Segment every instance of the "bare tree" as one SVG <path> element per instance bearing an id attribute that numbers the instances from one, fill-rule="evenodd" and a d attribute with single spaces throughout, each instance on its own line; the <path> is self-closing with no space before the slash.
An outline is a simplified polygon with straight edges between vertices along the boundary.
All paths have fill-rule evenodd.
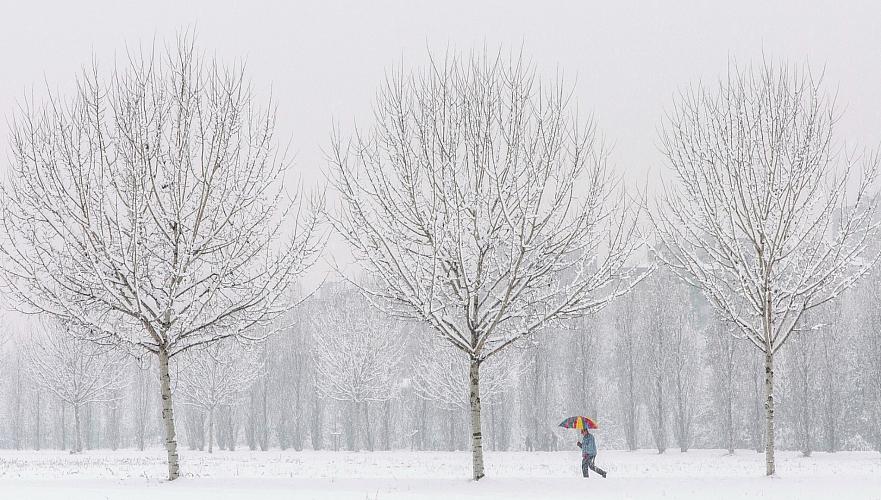
<path id="1" fill-rule="evenodd" d="M 815 432 L 816 418 L 821 401 L 818 397 L 816 375 L 820 368 L 816 355 L 818 338 L 822 333 L 811 335 L 797 336 L 789 343 L 784 351 L 783 363 L 787 370 L 786 378 L 789 383 L 789 395 L 788 408 L 791 412 L 795 430 L 796 444 L 804 457 L 808 457 L 812 454 L 816 440 Z"/>
<path id="2" fill-rule="evenodd" d="M 132 423 L 136 444 L 139 450 L 143 451 L 145 447 L 147 434 L 150 427 L 150 412 L 155 404 L 155 394 L 153 390 L 151 382 L 152 371 L 150 362 L 151 358 L 138 361 L 146 361 L 142 367 L 140 362 L 133 367 L 132 372 L 133 386 L 135 389 L 132 393 L 133 400 L 131 404 L 132 412 Z"/>
<path id="3" fill-rule="evenodd" d="M 694 381 L 699 378 L 698 351 L 696 344 L 696 325 L 694 307 L 688 300 L 688 294 L 679 289 L 671 294 L 673 301 L 671 308 L 671 344 L 669 368 L 670 372 L 669 377 L 673 402 L 673 423 L 674 435 L 681 452 L 686 452 L 692 444 L 694 421 L 696 412 L 697 386 Z"/>
<path id="4" fill-rule="evenodd" d="M 469 380 L 465 375 L 469 369 L 469 363 L 457 350 L 442 339 L 429 337 L 426 341 L 419 344 L 414 355 L 408 372 L 412 377 L 411 381 L 418 397 L 432 402 L 445 409 L 469 409 Z M 482 398 L 488 400 L 499 397 L 511 384 L 511 380 L 517 380 L 529 365 L 523 358 L 523 353 L 518 350 L 513 350 L 493 359 L 482 366 L 481 390 Z"/>
<path id="5" fill-rule="evenodd" d="M 43 328 L 37 330 L 27 352 L 28 372 L 38 385 L 56 396 L 64 403 L 70 405 L 73 411 L 75 440 L 73 451 L 81 452 L 83 448 L 82 440 L 81 415 L 83 407 L 93 403 L 109 403 L 119 398 L 124 362 L 123 354 L 107 347 L 94 344 L 70 333 L 67 329 L 78 328 L 76 325 L 47 322 Z"/>
<path id="6" fill-rule="evenodd" d="M 859 287 L 848 292 L 846 298 L 836 301 L 834 311 L 830 312 L 833 316 L 829 320 L 833 325 L 821 332 L 818 349 L 819 402 L 818 408 L 824 451 L 831 453 L 841 449 L 843 428 L 848 416 L 857 408 L 854 399 L 846 396 L 844 389 L 850 385 L 847 381 L 857 379 L 857 365 L 849 361 L 858 358 L 854 354 L 856 350 L 854 333 L 860 329 L 854 324 L 854 317 L 845 317 L 843 302 L 852 300 L 854 292 L 859 292 Z"/>
<path id="7" fill-rule="evenodd" d="M 553 321 L 577 317 L 592 312 L 630 288 L 632 275 L 624 263 L 638 245 L 633 220 L 608 166 L 591 121 L 580 122 L 574 114 L 570 92 L 558 82 L 541 85 L 532 67 L 521 59 L 475 55 L 466 60 L 450 55 L 411 76 L 398 71 L 388 78 L 376 101 L 376 126 L 347 142 L 335 137 L 330 160 L 342 207 L 332 221 L 377 286 L 366 290 L 375 301 L 399 316 L 423 321 L 464 354 L 469 363 L 471 440 L 474 480 L 484 476 L 480 414 L 480 364 Z"/>
<path id="8" fill-rule="evenodd" d="M 738 344 L 744 341 L 732 335 L 727 335 L 721 331 L 726 325 L 722 325 L 717 322 L 712 322 L 705 333 L 707 337 L 706 342 L 705 357 L 710 373 L 708 388 L 712 397 L 713 413 L 718 421 L 719 437 L 730 455 L 734 453 L 736 444 L 738 389 L 737 381 L 739 358 Z"/>
<path id="9" fill-rule="evenodd" d="M 833 136 L 835 115 L 833 103 L 822 94 L 818 83 L 809 72 L 768 64 L 743 71 L 735 69 L 714 89 L 700 87 L 682 94 L 663 125 L 662 146 L 677 180 L 665 190 L 659 211 L 651 215 L 662 243 L 657 253 L 680 277 L 701 289 L 721 316 L 736 326 L 736 333 L 748 339 L 764 357 L 766 474 L 774 475 L 774 356 L 794 332 L 814 329 L 816 325 L 804 323 L 804 313 L 833 299 L 864 275 L 877 258 L 867 250 L 878 230 L 872 219 L 876 205 L 870 195 L 876 178 L 877 158 L 871 157 L 859 168 L 849 159 L 840 162 Z"/>
<path id="10" fill-rule="evenodd" d="M 183 37 L 164 53 L 133 54 L 104 81 L 96 66 L 77 79 L 76 93 L 68 100 L 50 96 L 46 106 L 26 106 L 15 116 L 11 134 L 11 181 L 3 187 L 3 208 L 0 223 L 7 235 L 0 246 L 3 281 L 16 296 L 22 308 L 50 313 L 85 325 L 89 340 L 157 355 L 170 481 L 179 476 L 169 360 L 188 349 L 229 337 L 252 338 L 252 326 L 264 324 L 290 305 L 284 295 L 291 282 L 312 263 L 324 239 L 316 232 L 316 215 L 299 216 L 301 203 L 285 201 L 282 179 L 289 163 L 273 143 L 274 107 L 259 108 L 241 68 L 224 66 L 201 55 L 192 42 Z"/>
<path id="11" fill-rule="evenodd" d="M 855 392 L 862 405 L 862 409 L 859 413 L 860 433 L 868 438 L 875 450 L 881 452 L 881 308 L 877 307 L 881 299 L 881 270 L 876 268 L 860 290 L 848 312 L 859 319 L 858 338 L 856 342 L 857 352 L 856 363 L 862 369 L 854 376 L 853 384 L 859 389 Z"/>
<path id="12" fill-rule="evenodd" d="M 667 446 L 667 432 L 670 409 L 670 394 L 673 388 L 670 373 L 670 367 L 675 329 L 681 325 L 674 312 L 683 306 L 676 301 L 684 301 L 684 297 L 669 286 L 669 282 L 663 274 L 657 273 L 642 283 L 633 293 L 638 305 L 640 319 L 637 336 L 639 353 L 639 358 L 643 367 L 640 382 L 654 443 L 659 453 L 664 453 Z"/>
<path id="13" fill-rule="evenodd" d="M 362 430 L 368 450 L 373 451 L 374 447 L 370 416 L 370 404 L 387 401 L 395 396 L 403 366 L 403 355 L 406 343 L 400 337 L 400 327 L 396 328 L 390 321 L 368 308 L 368 304 L 358 294 L 356 290 L 342 290 L 330 297 L 315 319 L 315 328 L 311 345 L 318 392 L 323 396 L 339 401 L 350 402 L 354 411 L 349 420 L 362 422 L 354 428 Z"/>
<path id="14" fill-rule="evenodd" d="M 639 423 L 640 419 L 639 394 L 639 387 L 643 365 L 641 360 L 639 347 L 640 339 L 636 323 L 636 316 L 629 311 L 636 310 L 636 301 L 635 294 L 631 294 L 615 306 L 615 318 L 614 322 L 617 333 L 615 339 L 614 352 L 617 381 L 617 389 L 624 433 L 627 449 L 631 451 L 637 450 L 639 446 Z"/>
<path id="15" fill-rule="evenodd" d="M 191 350 L 179 359 L 181 366 L 179 379 L 177 388 L 185 403 L 201 410 L 206 414 L 208 452 L 212 453 L 215 440 L 216 413 L 219 408 L 237 404 L 260 374 L 262 367 L 254 353 L 232 339 L 228 339 L 209 344 L 203 347 Z"/>
<path id="16" fill-rule="evenodd" d="M 598 399 L 600 392 L 598 381 L 600 370 L 599 364 L 602 360 L 601 343 L 602 336 L 597 333 L 601 326 L 598 316 L 583 317 L 575 323 L 571 338 L 571 345 L 574 345 L 573 352 L 573 366 L 567 371 L 572 378 L 569 385 L 571 393 L 570 398 L 574 403 L 573 408 L 574 414 L 583 414 L 595 417 L 599 405 Z"/>

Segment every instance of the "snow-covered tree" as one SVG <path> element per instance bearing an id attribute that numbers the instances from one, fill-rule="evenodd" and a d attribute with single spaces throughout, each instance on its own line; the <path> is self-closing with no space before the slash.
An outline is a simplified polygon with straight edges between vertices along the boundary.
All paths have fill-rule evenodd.
<path id="1" fill-rule="evenodd" d="M 861 371 L 858 366 L 850 361 L 857 359 L 854 332 L 859 330 L 854 324 L 854 318 L 844 314 L 842 300 L 838 300 L 833 311 L 830 311 L 830 326 L 823 329 L 818 340 L 818 358 L 817 375 L 819 379 L 818 391 L 814 395 L 817 401 L 823 450 L 830 453 L 841 449 L 844 432 L 849 417 L 859 408 L 858 398 L 848 397 L 848 392 L 856 389 L 848 382 L 856 379 Z M 847 293 L 847 301 L 853 297 L 853 293 Z"/>
<path id="2" fill-rule="evenodd" d="M 134 365 L 132 369 L 130 386 L 134 388 L 131 394 L 132 399 L 130 405 L 132 416 L 132 428 L 137 448 L 142 451 L 144 450 L 151 422 L 151 411 L 155 406 L 155 393 L 152 386 L 153 375 L 150 362 L 152 358 L 141 359 L 143 365 L 139 363 Z"/>
<path id="3" fill-rule="evenodd" d="M 817 396 L 817 376 L 820 368 L 816 354 L 819 342 L 819 338 L 823 332 L 817 332 L 816 334 L 797 336 L 787 344 L 787 348 L 782 351 L 784 355 L 782 360 L 786 370 L 786 379 L 788 387 L 788 394 L 787 409 L 791 416 L 795 437 L 795 443 L 803 456 L 809 457 L 814 450 L 817 439 L 817 415 L 821 400 Z"/>
<path id="4" fill-rule="evenodd" d="M 412 377 L 410 381 L 420 398 L 433 402 L 443 408 L 465 410 L 469 408 L 469 381 L 465 375 L 469 368 L 468 360 L 446 341 L 430 337 L 418 345 L 407 373 Z M 482 368 L 481 389 L 482 399 L 488 400 L 499 397 L 511 386 L 512 381 L 519 378 L 528 364 L 523 358 L 524 354 L 517 349 L 489 361 Z"/>
<path id="5" fill-rule="evenodd" d="M 245 393 L 260 374 L 262 367 L 254 352 L 244 347 L 232 338 L 208 344 L 200 348 L 192 349 L 179 358 L 180 369 L 177 389 L 185 403 L 204 412 L 206 417 L 208 452 L 212 453 L 215 440 L 216 413 L 219 408 L 235 405 L 243 399 Z"/>
<path id="6" fill-rule="evenodd" d="M 449 449 L 461 449 L 462 441 L 453 434 L 462 425 L 461 412 L 469 408 L 469 380 L 467 376 L 469 368 L 468 360 L 454 347 L 438 336 L 431 336 L 429 332 L 424 332 L 425 338 L 415 346 L 407 371 L 407 383 L 412 385 L 417 397 L 421 400 L 430 402 L 449 415 L 444 419 L 449 431 Z M 524 358 L 524 353 L 518 348 L 491 359 L 481 366 L 481 402 L 490 405 L 499 401 L 504 393 L 511 389 L 514 381 L 521 380 L 529 364 Z M 530 401 L 536 406 L 541 404 L 537 401 Z"/>
<path id="7" fill-rule="evenodd" d="M 671 338 L 668 379 L 670 386 L 674 436 L 681 452 L 686 452 L 692 444 L 694 422 L 697 411 L 698 388 L 694 381 L 700 377 L 699 362 L 698 337 L 695 306 L 689 300 L 689 295 L 685 290 L 674 291 L 667 296 L 672 299 L 669 304 L 670 310 L 670 332 Z"/>
<path id="8" fill-rule="evenodd" d="M 27 354 L 27 368 L 31 377 L 41 387 L 57 397 L 72 408 L 74 419 L 74 432 L 75 438 L 73 451 L 82 452 L 82 438 L 81 417 L 82 409 L 87 405 L 94 403 L 111 403 L 119 398 L 119 391 L 123 385 L 122 378 L 124 367 L 124 354 L 106 346 L 101 346 L 83 339 L 69 331 L 80 326 L 64 323 L 47 321 L 34 332 Z"/>
<path id="9" fill-rule="evenodd" d="M 315 327 L 311 346 L 318 393 L 334 400 L 348 402 L 353 408 L 349 421 L 363 432 L 367 448 L 373 452 L 374 444 L 371 429 L 370 404 L 387 401 L 395 396 L 399 385 L 406 339 L 401 339 L 401 330 L 379 312 L 369 308 L 367 302 L 354 290 L 338 293 L 320 309 L 319 316 L 314 319 Z"/>
<path id="10" fill-rule="evenodd" d="M 640 384 L 654 443 L 659 453 L 663 453 L 667 446 L 671 396 L 674 387 L 670 376 L 674 336 L 677 328 L 681 327 L 681 318 L 675 313 L 682 308 L 686 299 L 680 290 L 670 286 L 669 276 L 661 273 L 656 273 L 634 289 L 634 296 L 639 305 L 632 311 L 638 314 L 637 338 L 641 368 Z"/>
<path id="11" fill-rule="evenodd" d="M 857 412 L 858 430 L 871 444 L 877 451 L 881 452 L 881 310 L 878 306 L 881 301 L 881 270 L 876 268 L 869 279 L 859 288 L 851 303 L 847 304 L 845 311 L 857 319 L 856 355 L 855 360 L 860 369 L 854 376 L 851 383 L 858 389 L 854 393 L 860 401 L 861 410 Z"/>
<path id="12" fill-rule="evenodd" d="M 331 152 L 332 177 L 342 205 L 331 220 L 377 286 L 365 286 L 365 291 L 392 314 L 422 321 L 458 350 L 468 362 L 470 429 L 474 480 L 484 476 L 480 414 L 480 364 L 556 321 L 575 318 L 592 312 L 629 289 L 634 278 L 625 263 L 639 242 L 634 232 L 634 218 L 621 196 L 592 122 L 577 119 L 570 89 L 558 82 L 543 83 L 527 61 L 483 54 L 462 59 L 451 53 L 416 73 L 392 72 L 377 97 L 375 126 L 347 141 L 336 136 Z"/>
<path id="13" fill-rule="evenodd" d="M 600 331 L 602 326 L 597 316 L 582 318 L 574 322 L 572 333 L 568 343 L 572 357 L 572 366 L 567 367 L 566 373 L 571 377 L 568 388 L 570 392 L 569 398 L 572 403 L 572 414 L 582 414 L 596 418 L 600 405 L 598 400 L 602 391 L 598 381 L 601 370 L 600 364 L 604 361 L 601 350 L 601 336 Z"/>
<path id="14" fill-rule="evenodd" d="M 663 125 L 662 145 L 676 179 L 664 192 L 659 210 L 651 215 L 661 242 L 656 253 L 682 278 L 701 289 L 722 318 L 736 326 L 736 334 L 745 337 L 764 358 L 766 474 L 774 475 L 774 362 L 776 353 L 794 333 L 813 329 L 817 325 L 806 322 L 805 313 L 835 298 L 867 272 L 877 258 L 868 248 L 877 234 L 873 193 L 878 161 L 874 156 L 860 162 L 840 157 L 834 136 L 835 112 L 832 101 L 823 94 L 817 81 L 806 71 L 766 63 L 761 67 L 733 70 L 714 88 L 699 87 L 682 93 Z"/>
<path id="15" fill-rule="evenodd" d="M 317 216 L 299 212 L 302 204 L 286 200 L 282 180 L 289 163 L 273 141 L 274 107 L 260 107 L 240 67 L 228 67 L 206 57 L 185 37 L 164 52 L 134 53 L 105 79 L 96 66 L 78 77 L 75 92 L 68 98 L 49 96 L 46 105 L 25 104 L 12 120 L 10 181 L 3 186 L 0 222 L 5 236 L 0 243 L 0 277 L 14 294 L 20 308 L 47 313 L 84 325 L 84 337 L 105 345 L 115 345 L 157 356 L 169 479 L 177 479 L 179 473 L 169 360 L 186 350 L 229 337 L 253 338 L 254 326 L 265 324 L 290 305 L 286 293 L 291 283 L 315 260 L 323 240 L 316 230 Z"/>
<path id="16" fill-rule="evenodd" d="M 614 325 L 616 333 L 613 353 L 621 420 L 627 449 L 633 451 L 639 448 L 639 424 L 640 418 L 639 391 L 643 366 L 640 355 L 640 337 L 637 327 L 637 315 L 633 314 L 637 307 L 637 299 L 635 293 L 619 301 L 614 307 Z"/>
<path id="17" fill-rule="evenodd" d="M 743 341 L 723 331 L 726 326 L 717 322 L 711 322 L 705 330 L 706 340 L 705 361 L 708 366 L 708 391 L 711 395 L 712 412 L 715 417 L 718 441 L 730 454 L 734 454 L 736 443 L 736 433 L 739 426 L 737 421 L 738 389 L 738 374 L 739 356 L 738 343 Z"/>

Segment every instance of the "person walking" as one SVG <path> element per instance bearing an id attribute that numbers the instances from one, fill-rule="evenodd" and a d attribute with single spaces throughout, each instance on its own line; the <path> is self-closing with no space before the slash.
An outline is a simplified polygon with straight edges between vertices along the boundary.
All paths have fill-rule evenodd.
<path id="1" fill-rule="evenodd" d="M 606 478 L 607 472 L 596 466 L 594 462 L 597 454 L 597 450 L 594 437 L 586 427 L 582 431 L 582 440 L 576 444 L 582 449 L 582 471 L 585 478 L 589 476 L 589 470 L 592 470 L 604 478 Z"/>

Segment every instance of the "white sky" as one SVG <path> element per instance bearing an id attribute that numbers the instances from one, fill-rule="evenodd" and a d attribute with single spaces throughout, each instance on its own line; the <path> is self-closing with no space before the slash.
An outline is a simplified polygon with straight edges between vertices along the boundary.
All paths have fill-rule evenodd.
<path id="1" fill-rule="evenodd" d="M 212 1 L 106 1 L 52 2 L 0 0 L 0 115 L 8 121 L 22 97 L 33 89 L 39 95 L 46 85 L 63 89 L 93 56 L 106 67 L 129 46 L 173 39 L 176 32 L 196 27 L 200 48 L 231 62 L 246 58 L 251 81 L 262 91 L 272 89 L 279 108 L 279 140 L 290 140 L 297 154 L 294 174 L 310 185 L 320 180 L 331 127 L 335 120 L 347 131 L 354 121 L 368 125 L 371 101 L 386 69 L 396 64 L 422 65 L 427 48 L 523 47 L 542 72 L 553 73 L 558 67 L 576 79 L 580 110 L 593 112 L 606 139 L 614 145 L 612 161 L 629 182 L 652 182 L 663 163 L 657 148 L 657 125 L 676 91 L 697 80 L 714 81 L 725 72 L 730 58 L 746 64 L 766 59 L 809 64 L 816 69 L 825 68 L 827 89 L 837 93 L 842 117 L 838 137 L 852 146 L 878 146 L 881 134 L 881 3 L 870 1 L 677 2 L 667 1 L 617 2 L 414 1 L 306 2 Z M 5 171 L 8 156 L 6 123 L 0 125 L 0 164 Z"/>

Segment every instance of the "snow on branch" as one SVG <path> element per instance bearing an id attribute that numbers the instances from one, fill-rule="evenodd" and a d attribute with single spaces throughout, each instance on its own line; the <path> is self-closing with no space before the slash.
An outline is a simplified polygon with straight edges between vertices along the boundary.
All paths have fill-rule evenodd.
<path id="1" fill-rule="evenodd" d="M 365 292 L 395 315 L 424 321 L 472 360 L 483 361 L 555 320 L 569 319 L 593 312 L 624 292 L 642 275 L 627 262 L 641 243 L 635 232 L 635 214 L 610 166 L 593 121 L 580 119 L 575 112 L 571 89 L 557 81 L 542 85 L 530 64 L 523 60 L 479 55 L 467 60 L 448 54 L 443 61 L 434 60 L 426 70 L 409 74 L 397 71 L 389 75 L 376 100 L 374 126 L 347 139 L 335 135 L 331 151 L 332 181 L 340 196 L 340 209 L 330 216 L 337 231 L 346 239 L 376 286 L 363 286 Z"/>
<path id="2" fill-rule="evenodd" d="M 2 283 L 17 298 L 20 309 L 49 313 L 83 324 L 93 340 L 153 352 L 162 347 L 172 356 L 193 346 L 245 332 L 253 326 L 265 324 L 288 306 L 285 294 L 290 284 L 316 259 L 323 242 L 316 213 L 307 209 L 302 198 L 288 199 L 281 181 L 290 162 L 274 143 L 275 105 L 259 106 L 240 66 L 226 67 L 204 56 L 185 38 L 174 48 L 132 55 L 106 78 L 93 66 L 77 79 L 76 93 L 66 98 L 49 95 L 45 106 L 27 102 L 12 121 L 10 180 L 2 186 L 0 261 Z"/>
<path id="3" fill-rule="evenodd" d="M 657 231 L 656 255 L 687 281 L 701 289 L 724 319 L 734 323 L 757 348 L 772 353 L 779 349 L 794 331 L 811 328 L 804 313 L 833 299 L 867 273 L 878 257 L 872 247 L 879 233 L 876 214 L 878 155 L 842 155 L 834 137 L 836 115 L 833 101 L 820 91 L 820 82 L 807 70 L 767 64 L 744 70 L 735 69 L 717 87 L 697 87 L 682 93 L 665 121 L 662 134 L 663 149 L 676 177 L 666 188 L 658 210 L 651 215 Z"/>

